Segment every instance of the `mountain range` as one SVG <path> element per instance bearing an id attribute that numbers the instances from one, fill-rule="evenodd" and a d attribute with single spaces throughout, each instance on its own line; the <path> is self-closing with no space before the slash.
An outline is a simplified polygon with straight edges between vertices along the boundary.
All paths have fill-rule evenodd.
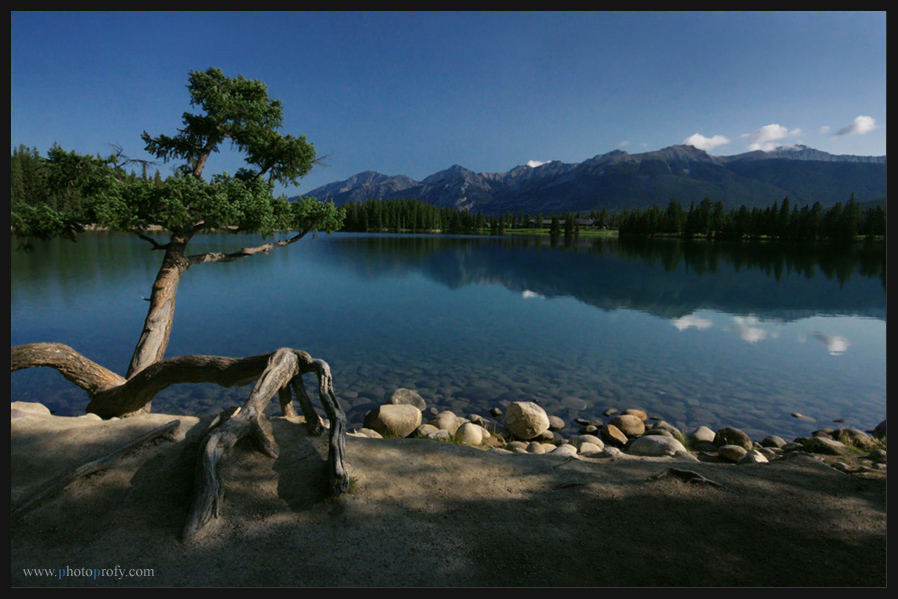
<path id="1" fill-rule="evenodd" d="M 390 176 L 372 171 L 362 172 L 347 179 L 318 187 L 307 194 L 320 200 L 331 200 L 337 205 L 374 199 L 416 199 L 441 207 L 449 207 L 492 215 L 501 213 L 556 214 L 606 209 L 616 211 L 631 208 L 664 207 L 674 198 L 686 207 L 707 198 L 723 202 L 726 208 L 766 207 L 787 197 L 793 205 L 812 204 L 818 200 L 824 208 L 847 200 L 853 195 L 858 202 L 886 201 L 887 168 L 885 156 L 834 155 L 805 146 L 783 146 L 771 151 L 755 151 L 729 156 L 713 156 L 693 146 L 675 145 L 655 151 L 633 154 L 618 150 L 596 156 L 580 163 L 548 162 L 535 166 L 521 165 L 503 173 L 480 173 L 455 165 L 418 181 L 403 175 Z"/>

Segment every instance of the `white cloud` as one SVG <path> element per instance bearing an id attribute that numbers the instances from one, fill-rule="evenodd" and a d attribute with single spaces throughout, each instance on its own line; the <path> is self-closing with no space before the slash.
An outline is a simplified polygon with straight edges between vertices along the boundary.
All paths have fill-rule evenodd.
<path id="1" fill-rule="evenodd" d="M 533 298 L 537 298 L 544 299 L 544 296 L 536 292 L 529 290 L 525 290 L 522 294 L 523 298 L 528 299 Z"/>
<path id="2" fill-rule="evenodd" d="M 702 318 L 692 315 L 689 315 L 670 320 L 674 327 L 681 331 L 694 327 L 700 330 L 706 329 L 712 326 L 711 320 Z"/>
<path id="3" fill-rule="evenodd" d="M 775 331 L 771 333 L 757 325 L 761 324 L 758 318 L 752 314 L 746 317 L 734 316 L 733 319 L 736 325 L 736 331 L 740 338 L 750 343 L 755 343 L 763 340 L 769 337 L 775 338 L 778 336 Z"/>
<path id="4" fill-rule="evenodd" d="M 826 346 L 831 355 L 840 355 L 844 354 L 850 344 L 846 338 L 839 336 L 830 336 L 814 331 L 813 336 Z"/>
<path id="5" fill-rule="evenodd" d="M 750 139 L 749 150 L 755 150 L 770 151 L 780 145 L 776 142 L 789 136 L 795 136 L 801 133 L 801 129 L 788 130 L 785 126 L 774 123 L 762 127 L 756 131 L 750 134 L 745 134 L 741 137 Z"/>
<path id="6" fill-rule="evenodd" d="M 543 161 L 531 160 L 527 162 L 527 166 L 534 168 L 547 163 Z"/>
<path id="7" fill-rule="evenodd" d="M 832 128 L 826 125 L 825 125 L 820 127 L 820 133 L 824 135 L 829 133 L 829 132 L 831 129 Z"/>
<path id="8" fill-rule="evenodd" d="M 872 117 L 866 116 L 857 116 L 850 124 L 843 127 L 836 132 L 834 136 L 839 136 L 857 134 L 865 134 L 877 128 L 875 121 Z"/>
<path id="9" fill-rule="evenodd" d="M 696 133 L 684 140 L 684 144 L 693 146 L 699 149 L 707 151 L 712 149 L 718 146 L 727 144 L 731 141 L 724 136 L 716 135 L 710 138 L 704 136 L 698 133 Z"/>

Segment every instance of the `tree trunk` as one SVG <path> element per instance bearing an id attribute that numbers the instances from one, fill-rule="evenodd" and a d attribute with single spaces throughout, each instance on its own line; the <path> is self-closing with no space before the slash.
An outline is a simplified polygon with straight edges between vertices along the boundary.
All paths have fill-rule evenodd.
<path id="1" fill-rule="evenodd" d="M 163 359 L 168 343 L 173 322 L 176 294 L 181 275 L 189 268 L 189 262 L 183 253 L 191 236 L 182 234 L 173 234 L 165 252 L 161 267 L 153 284 L 150 300 L 150 306 L 145 320 L 144 327 L 125 377 L 129 379 L 148 366 Z M 149 411 L 148 405 L 144 411 Z"/>

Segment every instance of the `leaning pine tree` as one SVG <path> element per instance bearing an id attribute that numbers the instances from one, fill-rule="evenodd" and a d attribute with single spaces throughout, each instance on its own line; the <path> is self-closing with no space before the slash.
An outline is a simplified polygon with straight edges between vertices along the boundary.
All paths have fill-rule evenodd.
<path id="1" fill-rule="evenodd" d="M 268 354 L 239 358 L 198 355 L 165 358 L 180 278 L 189 269 L 202 263 L 234 261 L 292 244 L 314 231 L 332 232 L 342 226 L 343 212 L 332 205 L 304 197 L 292 202 L 274 195 L 274 183 L 294 184 L 309 172 L 316 159 L 315 147 L 302 136 L 281 135 L 282 102 L 270 99 L 265 84 L 240 77 L 229 78 L 216 68 L 189 74 L 190 103 L 199 112 L 183 114 L 183 126 L 174 137 L 142 135 L 147 151 L 163 161 L 177 161 L 176 175 L 165 180 L 127 176 L 121 154 L 104 158 L 84 156 L 54 146 L 42 161 L 46 191 L 40 198 L 23 198 L 11 204 L 11 231 L 27 245 L 28 239 L 73 236 L 87 225 L 134 233 L 163 255 L 151 292 L 148 313 L 127 372 L 123 376 L 104 368 L 67 346 L 56 343 L 36 343 L 11 347 L 11 371 L 37 366 L 54 368 L 89 395 L 88 411 L 103 418 L 122 417 L 148 412 L 154 396 L 172 384 L 208 382 L 229 386 L 255 384 L 247 402 L 231 414 L 218 417 L 203 440 L 196 475 L 198 493 L 184 529 L 185 540 L 194 537 L 218 511 L 224 492 L 217 469 L 222 456 L 241 438 L 249 436 L 266 455 L 277 456 L 277 449 L 262 411 L 277 393 L 284 415 L 294 415 L 292 394 L 296 394 L 311 433 L 320 435 L 324 428 L 306 393 L 301 376 L 312 372 L 318 379 L 319 397 L 329 420 L 329 448 L 328 459 L 330 494 L 338 495 L 348 490 L 348 475 L 344 466 L 345 416 L 334 395 L 329 365 L 303 351 L 283 348 Z M 188 246 L 193 236 L 212 230 L 236 233 L 260 233 L 272 241 L 230 253 L 189 253 Z M 217 174 L 207 180 L 203 177 L 208 158 L 228 142 L 245 156 L 246 166 L 233 175 Z M 150 231 L 165 231 L 167 242 L 146 234 Z"/>

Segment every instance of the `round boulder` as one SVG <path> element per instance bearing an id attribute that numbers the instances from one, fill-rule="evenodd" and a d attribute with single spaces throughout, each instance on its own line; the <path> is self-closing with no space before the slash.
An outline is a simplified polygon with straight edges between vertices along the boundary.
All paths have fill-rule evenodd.
<path id="1" fill-rule="evenodd" d="M 639 415 L 623 413 L 612 418 L 609 423 L 617 428 L 628 437 L 635 437 L 641 435 L 645 432 L 645 423 Z"/>
<path id="2" fill-rule="evenodd" d="M 524 440 L 533 439 L 549 429 L 550 424 L 549 419 L 544 409 L 534 402 L 512 402 L 508 407 L 505 414 L 505 425 L 515 437 Z"/>
<path id="3" fill-rule="evenodd" d="M 744 432 L 738 429 L 731 427 L 725 427 L 718 430 L 715 435 L 713 442 L 718 448 L 727 445 L 733 445 L 741 447 L 748 451 L 753 448 L 753 444 L 749 436 Z"/>
<path id="4" fill-rule="evenodd" d="M 364 427 L 374 430 L 384 437 L 397 438 L 405 438 L 415 431 L 421 424 L 422 418 L 421 410 L 412 405 L 404 404 L 385 404 L 375 408 L 366 414 L 364 421 Z"/>
<path id="5" fill-rule="evenodd" d="M 687 453 L 686 448 L 676 439 L 671 436 L 661 435 L 648 435 L 635 439 L 626 452 L 632 455 L 660 457 Z"/>
<path id="6" fill-rule="evenodd" d="M 627 444 L 628 438 L 624 433 L 613 424 L 608 424 L 601 429 L 601 439 L 606 444 L 615 447 L 622 447 Z"/>
<path id="7" fill-rule="evenodd" d="M 454 434 L 463 422 L 457 415 L 450 411 L 442 411 L 435 415 L 430 421 L 431 424 L 442 430 L 447 430 L 450 434 Z"/>
<path id="8" fill-rule="evenodd" d="M 479 425 L 472 422 L 467 422 L 458 427 L 454 436 L 456 442 L 464 445 L 479 446 L 483 441 L 484 436 L 482 427 Z"/>
<path id="9" fill-rule="evenodd" d="M 413 390 L 405 388 L 397 388 L 391 395 L 388 400 L 389 404 L 403 405 L 404 404 L 413 405 L 423 412 L 426 408 L 426 403 L 420 394 Z"/>

